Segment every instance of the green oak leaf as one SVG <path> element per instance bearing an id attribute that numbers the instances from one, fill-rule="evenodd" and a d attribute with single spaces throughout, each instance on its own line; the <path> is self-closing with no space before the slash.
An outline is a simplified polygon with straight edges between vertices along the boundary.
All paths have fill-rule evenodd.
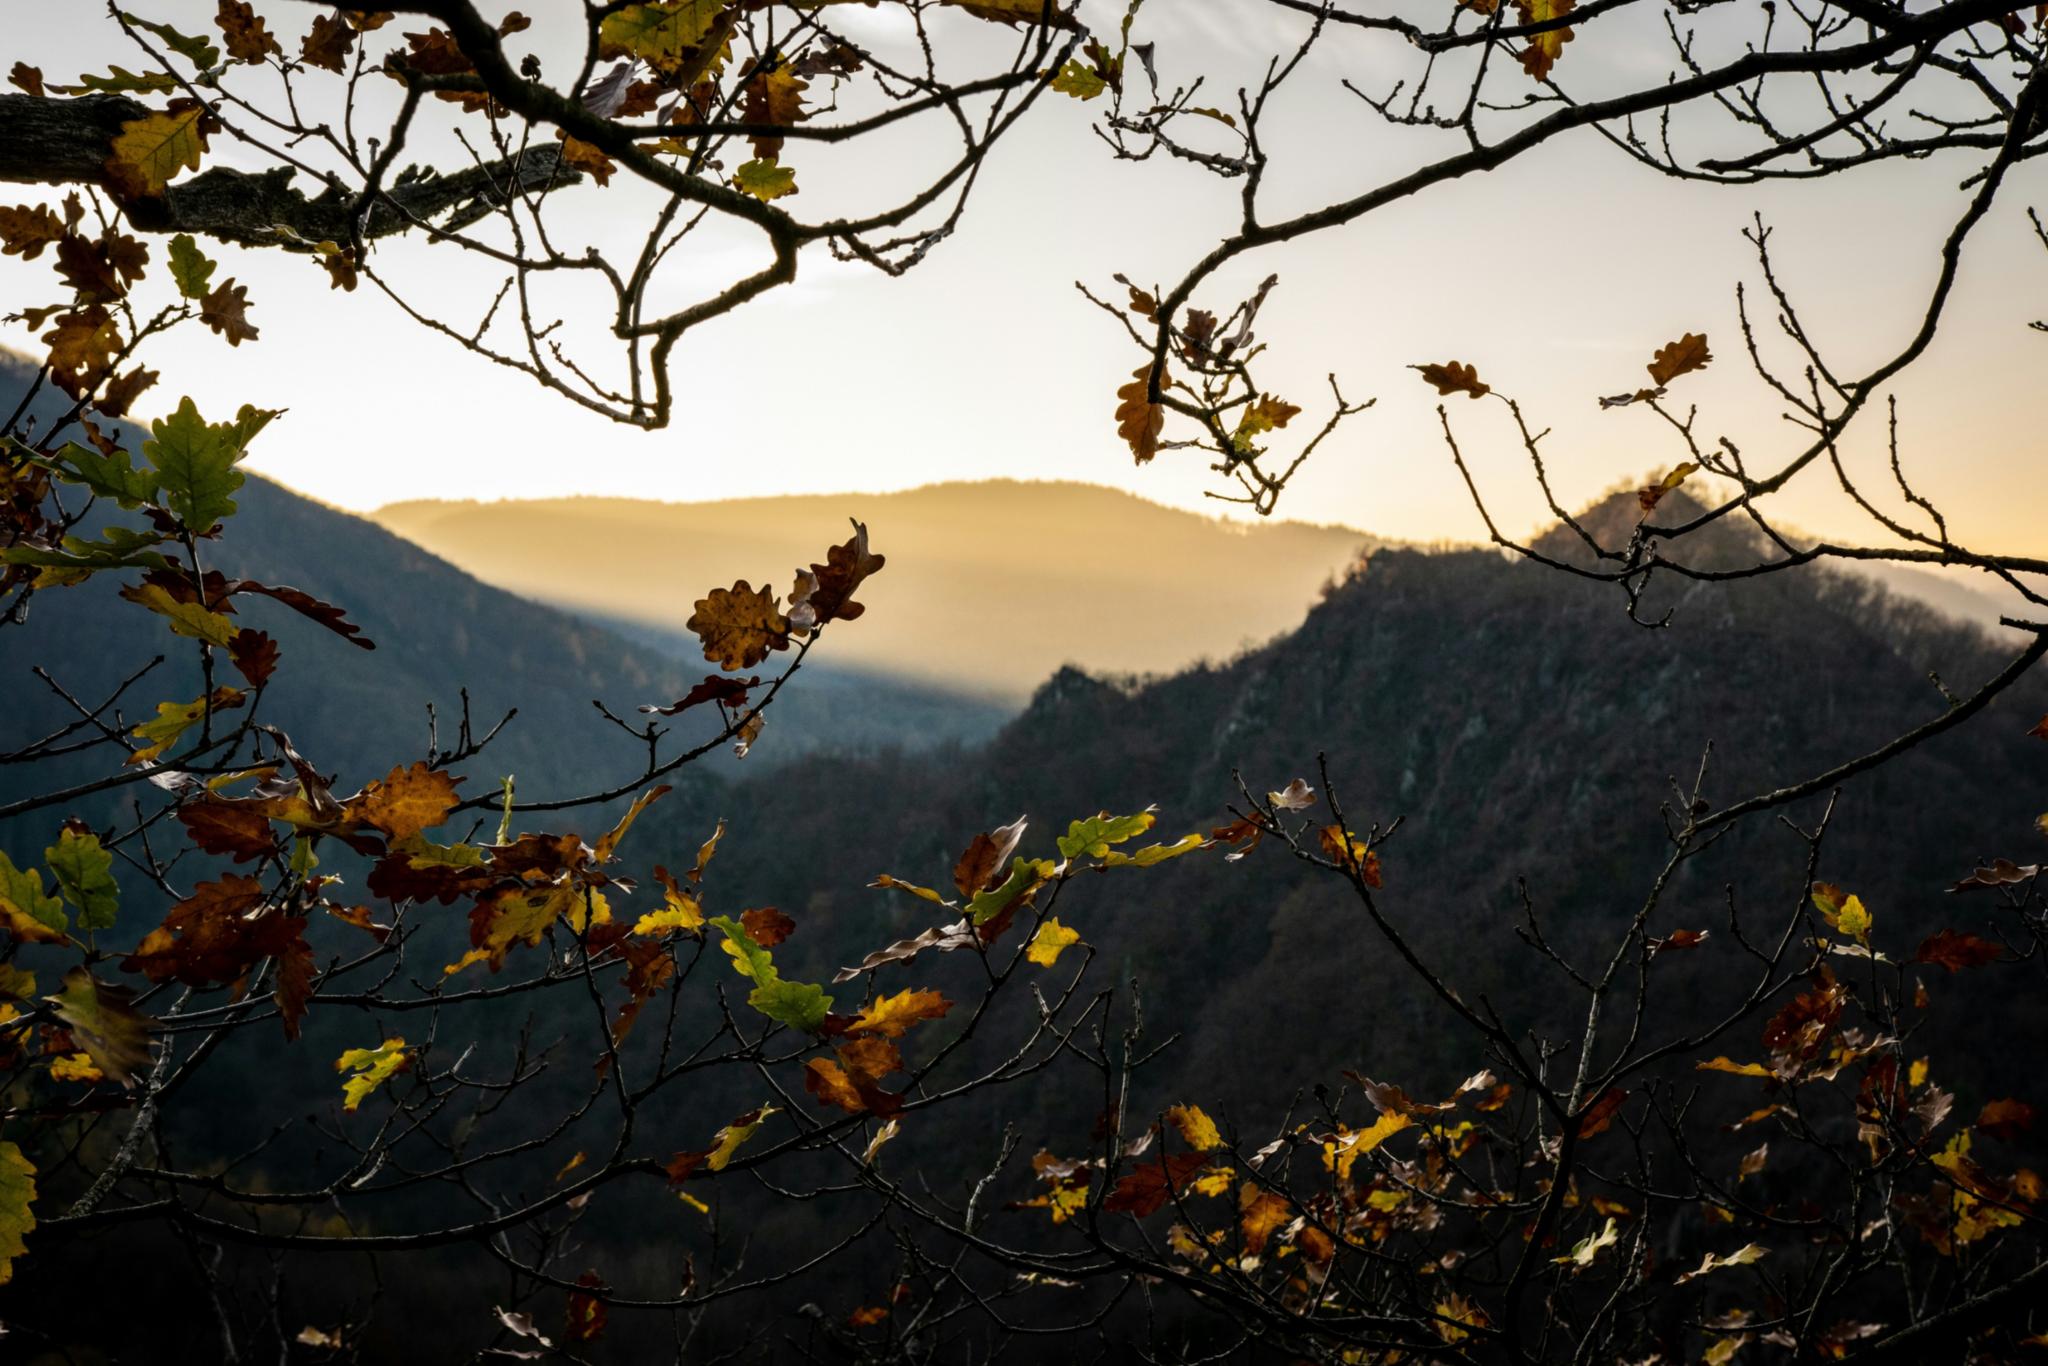
<path id="1" fill-rule="evenodd" d="M 155 466 L 168 509 L 194 534 L 204 534 L 237 509 L 233 496 L 245 479 L 236 467 L 252 438 L 278 414 L 244 405 L 234 423 L 208 423 L 202 418 L 192 400 L 186 396 L 171 416 L 151 423 L 152 439 L 144 444 L 144 453 Z"/>
<path id="2" fill-rule="evenodd" d="M 36 1197 L 35 1166 L 13 1142 L 0 1142 L 0 1286 L 11 1280 L 14 1260 L 26 1251 L 25 1236 L 35 1228 L 35 1222 L 30 1206 Z"/>
<path id="3" fill-rule="evenodd" d="M 41 873 L 33 868 L 19 869 L 4 851 L 0 851 L 0 911 L 5 911 L 11 921 L 15 912 L 59 935 L 68 928 L 68 919 L 59 900 L 44 891 Z"/>
<path id="4" fill-rule="evenodd" d="M 1091 100 L 1101 95 L 1107 88 L 1107 83 L 1102 76 L 1090 67 L 1077 60 L 1068 60 L 1051 83 L 1051 88 L 1083 101 Z"/>
<path id="5" fill-rule="evenodd" d="M 748 1004 L 774 1021 L 808 1032 L 819 1030 L 833 1003 L 819 984 L 784 981 L 775 967 L 770 952 L 752 939 L 741 924 L 723 915 L 708 922 L 723 932 L 725 952 L 732 957 L 736 971 L 756 983 L 748 998 Z"/>
<path id="6" fill-rule="evenodd" d="M 1067 834 L 1058 838 L 1057 845 L 1062 857 L 1070 860 L 1085 854 L 1098 858 L 1107 858 L 1111 845 L 1127 841 L 1151 829 L 1155 821 L 1154 813 L 1149 810 L 1126 816 L 1113 816 L 1106 811 L 1085 819 L 1071 821 Z"/>
<path id="7" fill-rule="evenodd" d="M 103 847 L 97 835 L 68 828 L 60 834 L 59 839 L 45 850 L 46 863 L 63 897 L 78 909 L 78 923 L 84 929 L 95 930 L 111 928 L 116 922 L 119 905 L 119 887 L 111 872 L 114 855 Z"/>
<path id="8" fill-rule="evenodd" d="M 133 1008 L 134 992 L 128 988 L 99 982 L 84 967 L 74 967 L 66 973 L 60 993 L 45 999 L 55 1007 L 55 1013 L 106 1078 L 131 1087 L 136 1073 L 149 1059 L 148 1027 L 153 1022 Z"/>
<path id="9" fill-rule="evenodd" d="M 1048 860 L 1014 859 L 1009 874 L 1003 882 L 972 897 L 965 908 L 972 925 L 981 926 L 1000 914 L 1021 898 L 1030 894 L 1056 874 L 1058 868 Z"/>
<path id="10" fill-rule="evenodd" d="M 783 167 L 773 159 L 754 159 L 741 164 L 734 172 L 733 183 L 736 188 L 764 202 L 798 192 L 793 168 Z"/>
<path id="11" fill-rule="evenodd" d="M 204 255 L 191 235 L 180 233 L 172 239 L 169 248 L 169 265 L 172 278 L 183 297 L 194 300 L 203 299 L 210 291 L 209 281 L 218 264 Z"/>
<path id="12" fill-rule="evenodd" d="M 129 24 L 152 33 L 203 72 L 221 64 L 221 51 L 206 37 L 186 34 L 165 23 L 141 19 L 133 15 L 123 14 L 122 18 Z"/>

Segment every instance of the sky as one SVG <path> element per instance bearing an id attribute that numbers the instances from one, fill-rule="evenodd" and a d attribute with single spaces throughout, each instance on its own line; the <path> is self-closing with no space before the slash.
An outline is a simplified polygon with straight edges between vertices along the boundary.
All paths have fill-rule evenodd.
<path id="1" fill-rule="evenodd" d="M 587 493 L 692 501 L 793 492 L 881 491 L 961 478 L 1071 479 L 1113 485 L 1169 505 L 1220 513 L 1214 476 L 1187 451 L 1136 468 L 1110 416 L 1138 354 L 1073 282 L 1113 295 L 1112 273 L 1170 283 L 1233 222 L 1237 187 L 1179 163 L 1113 161 L 1089 127 L 1100 107 L 1049 95 L 994 152 L 960 230 L 903 279 L 806 252 L 795 283 L 691 333 L 676 350 L 677 418 L 667 430 L 643 433 L 590 414 L 412 324 L 371 288 L 341 295 L 306 258 L 221 247 L 221 273 L 247 285 L 261 340 L 237 348 L 190 328 L 148 361 L 164 374 L 140 415 L 166 411 L 184 393 L 222 416 L 244 401 L 289 410 L 252 451 L 252 468 L 350 510 L 415 498 L 515 498 Z M 1894 351 L 1915 326 L 1971 162 L 1961 158 L 1886 165 L 1835 180 L 1749 189 L 1666 180 L 1586 133 L 1497 171 L 1433 190 L 1354 225 L 1250 257 L 1196 299 L 1214 308 L 1271 271 L 1280 281 L 1259 320 L 1270 388 L 1322 418 L 1333 372 L 1350 399 L 1376 398 L 1315 455 L 1283 497 L 1277 514 L 1420 541 L 1477 539 L 1484 531 L 1443 447 L 1434 393 L 1407 365 L 1459 358 L 1553 431 L 1544 448 L 1562 497 L 1576 503 L 1668 467 L 1683 456 L 1651 413 L 1598 410 L 1596 396 L 1641 386 L 1650 353 L 1687 330 L 1707 333 L 1717 361 L 1683 382 L 1709 440 L 1726 434 L 1760 467 L 1797 440 L 1741 356 L 1733 287 L 1758 278 L 1742 229 L 1760 212 L 1812 330 L 1849 371 Z M 2038 402 L 2048 337 L 2027 324 L 2048 314 L 2048 258 L 2023 211 L 2045 189 L 2038 169 L 2023 168 L 1971 249 L 1942 339 L 1898 387 L 1903 458 L 1965 540 L 2002 552 L 2048 552 Z M 1388 127 L 1342 83 L 1384 91 L 1406 56 L 1350 37 L 1321 45 L 1276 104 L 1266 132 L 1274 213 L 1356 193 L 1383 175 L 1454 149 L 1439 136 Z M 1208 71 L 1213 99 L 1301 36 L 1302 20 L 1245 0 L 1152 0 L 1134 34 L 1157 42 L 1162 78 Z M 56 80 L 137 57 L 92 5 L 0 0 L 0 66 L 26 59 Z M 917 132 L 875 149 L 791 144 L 806 210 L 878 197 L 936 163 L 944 144 Z M 1462 445 L 1506 530 L 1534 529 L 1544 514 L 1500 405 L 1451 399 Z M 410 239 L 381 246 L 379 263 L 416 298 L 462 320 L 480 317 L 495 286 L 450 248 Z M 1591 91 L 1665 69 L 1669 44 L 1647 21 L 1624 20 L 1565 48 L 1557 78 Z M 617 249 L 647 203 L 617 183 L 568 191 L 557 210 L 567 235 Z M 1824 470 L 1814 469 L 1779 501 L 1783 520 L 1819 533 L 1869 535 Z M 751 243 L 714 237 L 677 268 L 699 287 L 757 262 Z M 46 264 L 0 259 L 0 291 L 8 310 L 49 294 Z M 136 12 L 193 30 L 210 26 L 214 0 L 134 0 Z M 317 10 L 290 0 L 259 0 L 257 8 L 293 44 Z M 542 53 L 579 6 L 524 0 Z M 880 17 L 848 5 L 845 24 L 877 47 L 900 39 Z M 1884 471 L 1875 423 L 1850 448 L 1860 471 Z M 562 302 L 572 332 L 599 316 L 585 297 Z M 988 43 L 975 20 L 947 15 L 967 43 Z M 261 164 L 217 139 L 218 164 Z M 0 343 L 31 349 L 25 329 L 0 326 Z"/>

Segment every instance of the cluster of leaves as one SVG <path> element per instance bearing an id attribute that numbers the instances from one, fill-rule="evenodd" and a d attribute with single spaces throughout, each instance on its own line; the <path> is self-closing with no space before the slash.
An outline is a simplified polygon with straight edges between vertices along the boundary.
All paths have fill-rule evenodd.
<path id="1" fill-rule="evenodd" d="M 1112 1108 L 1097 1118 L 1094 1156 L 1035 1156 L 1036 1193 L 1009 1208 L 1042 1214 L 1063 1234 L 1196 1286 L 1247 1324 L 1262 1306 L 1306 1357 L 1390 1363 L 1443 1351 L 1551 1355 L 1588 1341 L 1610 1341 L 1631 1360 L 1731 1362 L 1749 1345 L 1847 1360 L 1919 1319 L 1882 1287 L 1902 1272 L 1918 1282 L 1993 1267 L 2026 1268 L 2048 1220 L 2041 1177 L 2025 1163 L 2037 1115 L 2032 1102 L 2009 1096 L 1985 1100 L 1969 1119 L 1913 1043 L 1932 1029 L 1933 996 L 1949 978 L 2027 950 L 1950 928 L 1926 936 L 1907 960 L 1885 954 L 1876 917 L 1857 895 L 1814 881 L 1809 925 L 1796 914 L 1784 931 L 1805 953 L 1765 955 L 1735 926 L 1747 952 L 1765 958 L 1762 980 L 1721 1028 L 1664 1043 L 1628 1042 L 1611 1065 L 1561 1074 L 1499 1029 L 1489 1007 L 1458 1008 L 1488 1041 L 1493 1062 L 1433 1102 L 1354 1070 L 1343 1093 L 1317 1088 L 1318 1117 L 1286 1124 L 1262 1144 L 1182 1102 L 1133 1134 Z M 1392 830 L 1356 837 L 1343 823 L 1303 816 L 1323 795 L 1297 779 L 1217 836 L 1275 837 L 1350 885 L 1377 920 L 1383 880 L 1376 852 Z M 1639 921 L 1627 943 L 1648 971 L 1708 953 L 1709 932 L 1682 928 L 1653 936 Z M 1955 891 L 2001 890 L 2026 924 L 2036 870 L 2002 863 L 1967 877 Z M 2001 1291 L 1956 1309 L 1949 1343 L 2000 1322 Z M 1757 1061 L 1701 1047 L 1744 1019 L 1756 1027 Z M 1433 966 L 1416 963 L 1428 982 L 1454 992 Z M 1667 1057 L 1699 1078 L 1652 1067 Z M 1726 1115 L 1716 1135 L 1699 1113 Z"/>

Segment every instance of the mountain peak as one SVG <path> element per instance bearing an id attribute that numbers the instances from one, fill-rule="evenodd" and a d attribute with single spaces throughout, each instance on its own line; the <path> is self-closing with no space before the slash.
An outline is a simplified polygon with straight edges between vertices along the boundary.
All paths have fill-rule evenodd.
<path id="1" fill-rule="evenodd" d="M 1639 527 L 1645 523 L 1669 528 L 1688 523 L 1709 512 L 1708 505 L 1682 488 L 1665 493 L 1652 512 L 1644 510 L 1637 489 L 1629 488 L 1607 494 L 1574 517 L 1577 526 L 1608 552 L 1624 553 Z M 1731 515 L 1707 524 L 1679 538 L 1659 541 L 1659 557 L 1702 568 L 1727 569 L 1754 562 L 1768 551 L 1761 533 Z M 1534 539 L 1533 549 L 1549 557 L 1580 565 L 1592 565 L 1597 557 L 1579 533 L 1570 526 L 1558 522 Z"/>

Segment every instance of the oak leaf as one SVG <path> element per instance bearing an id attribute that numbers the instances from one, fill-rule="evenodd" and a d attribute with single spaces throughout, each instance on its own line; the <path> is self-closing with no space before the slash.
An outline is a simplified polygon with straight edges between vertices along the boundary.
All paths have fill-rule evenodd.
<path id="1" fill-rule="evenodd" d="M 0 1286 L 11 1281 L 14 1261 L 26 1252 L 25 1237 L 35 1228 L 36 1222 L 30 1209 L 37 1195 L 34 1179 L 38 1170 L 12 1141 L 0 1141 Z"/>
<path id="2" fill-rule="evenodd" d="M 228 646 L 230 661 L 251 687 L 261 688 L 274 673 L 279 659 L 279 650 L 274 638 L 262 631 L 244 628 L 236 633 Z"/>
<path id="3" fill-rule="evenodd" d="M 1685 333 L 1679 339 L 1660 348 L 1646 367 L 1654 382 L 1660 387 L 1668 384 L 1677 377 L 1706 367 L 1713 360 L 1704 334 Z M 1565 10 L 1570 10 L 1570 0 L 1560 0 Z"/>
<path id="4" fill-rule="evenodd" d="M 1953 973 L 1965 967 L 1982 966 L 1998 960 L 2004 952 L 2000 944 L 1977 936 L 1944 928 L 1922 942 L 1915 954 L 1915 962 L 1940 966 Z"/>
<path id="5" fill-rule="evenodd" d="M 75 967 L 66 972 L 60 993 L 47 998 L 77 1045 L 84 1050 L 101 1073 L 125 1087 L 133 1087 L 136 1073 L 149 1059 L 148 1028 L 154 1022 L 134 1009 L 135 992 L 125 987 L 100 982 L 83 967 Z"/>
<path id="6" fill-rule="evenodd" d="M 885 568 L 887 556 L 870 552 L 867 527 L 857 520 L 850 519 L 855 534 L 844 542 L 828 549 L 826 563 L 812 563 L 810 573 L 815 582 L 806 600 L 817 623 L 859 618 L 866 606 L 851 599 L 867 578 Z"/>
<path id="7" fill-rule="evenodd" d="M 782 166 L 774 159 L 756 158 L 740 164 L 733 173 L 733 185 L 742 192 L 764 202 L 799 193 L 793 168 Z"/>
<path id="8" fill-rule="evenodd" d="M 1080 941 L 1079 931 L 1062 924 L 1056 917 L 1048 917 L 1038 928 L 1026 952 L 1027 960 L 1035 965 L 1048 968 L 1054 966 L 1064 949 Z"/>
<path id="9" fill-rule="evenodd" d="M 346 72 L 346 60 L 356 41 L 356 30 L 340 16 L 315 15 L 310 30 L 301 43 L 300 56 L 305 63 L 337 73 Z"/>
<path id="10" fill-rule="evenodd" d="M 671 75 L 681 70 L 708 36 L 725 5 L 725 0 L 672 0 L 668 3 L 629 4 L 603 18 L 599 30 L 599 54 L 600 58 L 631 57 L 644 62 L 659 72 Z"/>
<path id="11" fill-rule="evenodd" d="M 210 329 L 227 340 L 230 346 L 238 346 L 243 340 L 256 340 L 259 334 L 258 329 L 248 322 L 246 314 L 249 303 L 247 289 L 230 278 L 208 293 L 202 301 L 199 317 Z"/>
<path id="12" fill-rule="evenodd" d="M 1130 448 L 1137 464 L 1148 464 L 1157 454 L 1165 420 L 1165 406 L 1148 400 L 1149 387 L 1156 371 L 1162 396 L 1169 384 L 1162 366 L 1145 365 L 1133 372 L 1134 378 L 1116 391 L 1119 403 L 1115 411 L 1118 434 Z"/>
<path id="13" fill-rule="evenodd" d="M 1533 79 L 1542 80 L 1547 78 L 1565 43 L 1571 41 L 1575 35 L 1572 27 L 1559 27 L 1529 36 L 1519 57 L 1523 68 Z M 1575 0 L 1514 0 L 1522 25 L 1542 23 L 1562 18 L 1574 9 Z"/>
<path id="14" fill-rule="evenodd" d="M 893 996 L 881 995 L 864 1008 L 848 1028 L 848 1033 L 869 1033 L 892 1039 L 900 1037 L 911 1027 L 924 1021 L 942 1017 L 952 1009 L 953 1003 L 938 992 L 930 990 L 906 990 Z"/>
<path id="15" fill-rule="evenodd" d="M 2017 1099 L 2007 1098 L 1986 1102 L 1975 1125 L 1980 1131 L 2009 1142 L 2017 1142 L 2021 1135 L 2032 1128 L 2036 1115 L 2034 1107 Z"/>
<path id="16" fill-rule="evenodd" d="M 68 234 L 67 226 L 51 209 L 42 205 L 0 206 L 0 255 L 18 256 L 25 260 L 35 260 L 47 247 L 62 241 Z"/>
<path id="17" fill-rule="evenodd" d="M 722 706 L 744 708 L 747 704 L 750 690 L 762 682 L 758 676 L 741 679 L 712 675 L 706 677 L 675 702 L 665 706 L 643 705 L 638 708 L 641 713 L 673 716 L 705 702 L 715 702 Z"/>
<path id="18" fill-rule="evenodd" d="M 113 928 L 118 915 L 120 897 L 118 884 L 112 875 L 113 855 L 92 831 L 67 825 L 56 842 L 45 849 L 45 862 L 62 897 L 78 910 L 77 923 L 82 929 L 97 930 Z"/>
<path id="19" fill-rule="evenodd" d="M 1643 487 L 1637 493 L 1640 508 L 1646 513 L 1653 511 L 1666 495 L 1681 485 L 1691 475 L 1701 467 L 1694 462 L 1681 462 L 1657 482 Z"/>
<path id="20" fill-rule="evenodd" d="M 561 164 L 591 176 L 600 187 L 608 186 L 610 179 L 617 169 L 616 163 L 601 149 L 594 145 L 560 131 L 561 147 Z"/>
<path id="21" fill-rule="evenodd" d="M 381 781 L 373 782 L 347 804 L 358 818 L 379 830 L 395 842 L 403 841 L 442 824 L 460 800 L 455 788 L 463 780 L 442 770 L 430 769 L 426 761 L 417 761 L 409 768 L 396 766 Z"/>
<path id="22" fill-rule="evenodd" d="M 240 707 L 246 698 L 242 691 L 229 687 L 220 687 L 207 697 L 184 703 L 157 703 L 157 716 L 133 726 L 131 733 L 135 738 L 148 742 L 133 751 L 126 762 L 131 765 L 156 762 L 182 739 L 185 733 L 199 724 L 207 714 Z"/>
<path id="23" fill-rule="evenodd" d="M 1294 1209 L 1286 1197 L 1247 1181 L 1240 1186 L 1240 1216 L 1239 1227 L 1246 1256 L 1256 1256 L 1263 1252 L 1273 1233 L 1289 1221 Z"/>
<path id="24" fill-rule="evenodd" d="M 1453 360 L 1442 364 L 1426 364 L 1410 366 L 1421 374 L 1425 381 L 1435 387 L 1440 396 L 1461 392 L 1476 400 L 1491 392 L 1489 386 L 1479 380 L 1474 367 Z"/>
<path id="25" fill-rule="evenodd" d="M 1189 1148 L 1198 1152 L 1209 1152 L 1223 1146 L 1223 1139 L 1215 1123 L 1199 1106 L 1182 1105 L 1170 1108 L 1166 1113 L 1166 1120 L 1175 1127 Z"/>
<path id="26" fill-rule="evenodd" d="M 795 929 L 795 921 L 773 906 L 742 911 L 741 922 L 751 939 L 765 948 L 771 948 L 788 939 Z"/>
<path id="27" fill-rule="evenodd" d="M 355 1112 L 360 1104 L 394 1075 L 409 1066 L 412 1059 L 402 1038 L 394 1037 L 385 1040 L 375 1048 L 359 1048 L 346 1050 L 336 1059 L 335 1067 L 338 1072 L 352 1073 L 344 1082 L 344 1110 Z"/>
<path id="28" fill-rule="evenodd" d="M 1576 1127 L 1577 1136 L 1582 1139 L 1591 1138 L 1610 1128 L 1628 1093 L 1625 1089 L 1610 1087 L 1580 1112 Z"/>
<path id="29" fill-rule="evenodd" d="M 226 43 L 228 56 L 236 61 L 254 64 L 263 62 L 268 56 L 282 56 L 282 51 L 276 39 L 268 30 L 264 19 L 256 14 L 247 0 L 220 0 L 216 21 Z"/>
<path id="30" fill-rule="evenodd" d="M 1026 829 L 1028 819 L 1020 816 L 1016 821 L 990 832 L 977 834 L 956 863 L 953 872 L 954 884 L 961 895 L 970 897 L 987 889 L 1014 853 Z"/>
<path id="31" fill-rule="evenodd" d="M 185 170 L 197 170 L 205 147 L 207 112 L 197 101 L 179 100 L 165 111 L 152 111 L 137 119 L 124 122 L 120 133 L 112 141 L 105 169 L 111 188 L 128 199 L 161 197 L 169 181 Z"/>
<path id="32" fill-rule="evenodd" d="M 1139 1165 L 1120 1179 L 1104 1200 L 1102 1208 L 1111 1213 L 1128 1213 L 1141 1219 L 1157 1211 L 1173 1196 L 1179 1194 L 1209 1162 L 1209 1158 L 1199 1151 L 1168 1156 L 1162 1153 L 1157 1159 Z"/>
<path id="33" fill-rule="evenodd" d="M 808 111 L 803 107 L 803 94 L 810 84 L 783 64 L 769 69 L 742 69 L 741 117 L 748 124 L 791 126 L 803 121 Z M 784 137 L 754 132 L 750 137 L 756 158 L 773 161 L 780 156 L 784 142 Z"/>
<path id="34" fill-rule="evenodd" d="M 757 665 L 773 651 L 788 649 L 789 621 L 779 612 L 777 595 L 765 587 L 757 591 L 743 578 L 730 589 L 714 589 L 704 598 L 697 601 L 685 626 L 700 639 L 706 659 L 731 672 Z"/>

